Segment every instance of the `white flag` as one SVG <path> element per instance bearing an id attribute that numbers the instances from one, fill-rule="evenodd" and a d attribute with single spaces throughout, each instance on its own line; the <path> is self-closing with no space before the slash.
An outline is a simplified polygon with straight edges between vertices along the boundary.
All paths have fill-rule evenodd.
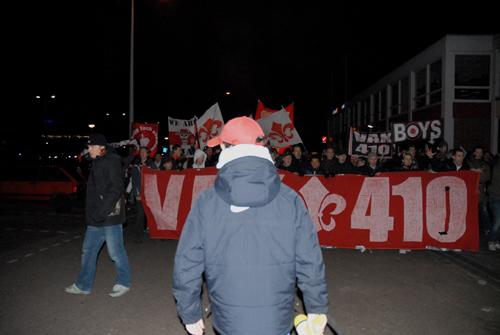
<path id="1" fill-rule="evenodd" d="M 195 118 L 189 120 L 177 119 L 172 118 L 168 116 L 169 138 L 169 142 L 171 146 L 175 144 L 181 146 L 186 156 L 192 156 L 192 151 L 194 150 L 196 141 L 195 132 Z"/>
<path id="2" fill-rule="evenodd" d="M 217 102 L 207 110 L 196 122 L 197 123 L 198 139 L 201 150 L 207 145 L 208 140 L 219 135 L 224 124 L 220 108 Z"/>
<path id="3" fill-rule="evenodd" d="M 266 135 L 271 146 L 279 148 L 285 147 L 296 144 L 302 143 L 302 141 L 290 118 L 289 113 L 282 109 L 278 112 L 272 114 L 264 118 L 257 120 Z"/>

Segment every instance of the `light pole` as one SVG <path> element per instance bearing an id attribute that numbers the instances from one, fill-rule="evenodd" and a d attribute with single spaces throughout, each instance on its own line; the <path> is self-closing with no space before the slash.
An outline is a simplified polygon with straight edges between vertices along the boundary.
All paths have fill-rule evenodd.
<path id="1" fill-rule="evenodd" d="M 131 0 L 131 16 L 130 47 L 130 65 L 129 72 L 130 70 L 129 79 L 129 137 L 133 136 L 132 135 L 132 124 L 134 121 L 134 41 L 135 19 L 135 0 Z"/>

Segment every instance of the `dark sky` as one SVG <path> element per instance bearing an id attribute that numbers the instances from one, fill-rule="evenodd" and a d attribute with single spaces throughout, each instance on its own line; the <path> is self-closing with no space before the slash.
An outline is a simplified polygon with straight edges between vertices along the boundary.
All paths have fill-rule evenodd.
<path id="1" fill-rule="evenodd" d="M 448 33 L 493 33 L 499 31 L 498 14 L 489 1 L 476 1 L 465 4 L 450 3 L 448 9 L 437 7 L 438 1 L 419 1 L 385 4 L 381 2 L 285 1 L 236 1 L 136 0 L 136 120 L 141 121 L 160 121 L 161 130 L 166 131 L 167 116 L 186 118 L 201 114 L 218 100 L 225 119 L 254 112 L 258 97 L 271 107 L 278 108 L 293 101 L 296 107 L 296 125 L 307 146 L 315 147 L 326 130 L 326 120 L 335 106 L 374 82 L 380 77 Z M 89 1 L 34 1 L 16 2 L 16 7 L 4 11 L 10 17 L 4 51 L 8 54 L 5 82 L 7 87 L 3 115 L 31 126 L 33 134 L 44 119 L 53 119 L 66 131 L 87 131 L 86 125 L 90 122 L 98 124 L 98 130 L 117 140 L 127 136 L 127 118 L 120 115 L 128 110 L 128 85 L 130 1 L 111 0 Z M 55 101 L 33 99 L 38 93 L 44 97 L 56 93 Z M 15 130 L 3 123 L 2 132 L 9 133 Z M 232 91 L 232 96 L 225 96 L 224 91 Z M 347 58 L 347 81 L 344 75 Z"/>

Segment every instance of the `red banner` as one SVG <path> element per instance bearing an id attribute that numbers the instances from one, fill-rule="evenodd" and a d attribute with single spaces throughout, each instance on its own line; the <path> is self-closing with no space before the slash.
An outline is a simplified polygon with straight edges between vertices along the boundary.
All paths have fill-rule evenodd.
<path id="1" fill-rule="evenodd" d="M 417 172 L 413 173 L 388 173 L 373 177 L 350 175 L 338 176 L 331 178 L 308 176 L 301 177 L 281 170 L 282 182 L 294 189 L 302 197 L 316 227 L 321 245 L 345 248 L 394 249 L 424 249 L 429 247 L 478 251 L 479 245 L 478 210 L 478 192 L 479 174 L 471 171 L 438 173 Z M 182 172 L 159 171 L 143 168 L 142 196 L 145 206 L 151 237 L 175 239 L 179 238 L 182 228 L 193 202 L 201 191 L 213 185 L 216 175 L 214 167 L 200 170 L 186 170 Z"/>
<path id="2" fill-rule="evenodd" d="M 134 122 L 132 126 L 132 139 L 137 141 L 140 147 L 147 147 L 150 152 L 150 156 L 153 158 L 156 153 L 158 148 L 158 136 L 159 128 L 158 124 L 143 124 Z"/>

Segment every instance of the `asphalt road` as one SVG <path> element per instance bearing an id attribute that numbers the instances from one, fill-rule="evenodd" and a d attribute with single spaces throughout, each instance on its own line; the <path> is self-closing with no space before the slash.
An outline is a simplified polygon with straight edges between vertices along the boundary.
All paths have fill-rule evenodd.
<path id="1" fill-rule="evenodd" d="M 132 290 L 121 298 L 111 298 L 107 295 L 114 283 L 114 267 L 104 247 L 100 255 L 94 290 L 89 296 L 75 296 L 64 293 L 64 287 L 74 282 L 78 273 L 84 228 L 83 213 L 77 210 L 70 214 L 53 213 L 42 205 L 38 209 L 27 206 L 0 205 L 0 330 L 1 335 L 20 334 L 121 334 L 186 334 L 175 313 L 175 303 L 171 293 L 172 264 L 177 241 L 148 240 L 141 244 L 136 244 L 127 236 L 127 248 L 132 270 Z M 330 298 L 330 308 L 344 334 L 440 334 L 500 334 L 500 252 L 460 253 L 417 251 L 401 254 L 397 251 L 367 251 L 363 253 L 354 250 L 324 249 Z M 207 334 L 213 334 L 208 318 Z"/>

